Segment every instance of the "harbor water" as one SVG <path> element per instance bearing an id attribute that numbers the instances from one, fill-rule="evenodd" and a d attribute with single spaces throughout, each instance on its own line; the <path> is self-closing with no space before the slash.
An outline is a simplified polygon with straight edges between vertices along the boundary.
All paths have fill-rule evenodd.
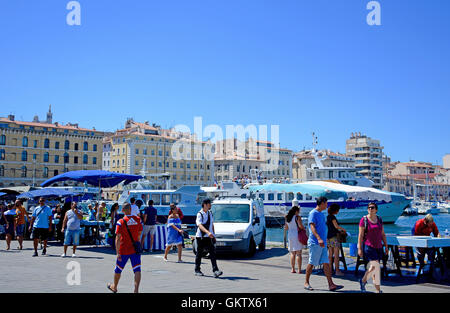
<path id="1" fill-rule="evenodd" d="M 385 233 L 389 235 L 411 235 L 411 229 L 417 220 L 424 217 L 424 215 L 414 216 L 401 216 L 397 219 L 395 223 L 387 224 L 384 225 Z M 433 215 L 434 220 L 441 234 L 444 235 L 446 230 L 450 231 L 450 214 L 441 213 L 437 215 Z M 283 228 L 267 228 L 267 241 L 274 242 L 283 242 L 284 234 Z M 343 224 L 342 227 L 348 231 L 352 236 L 358 234 L 358 224 Z M 337 217 L 339 221 L 339 217 L 337 216 Z"/>

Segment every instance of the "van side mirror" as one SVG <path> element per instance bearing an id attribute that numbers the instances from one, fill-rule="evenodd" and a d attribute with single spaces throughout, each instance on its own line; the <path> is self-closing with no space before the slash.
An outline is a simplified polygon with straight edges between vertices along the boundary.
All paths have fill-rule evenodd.
<path id="1" fill-rule="evenodd" d="M 257 216 L 256 216 L 253 221 L 253 225 L 261 223 L 260 222 L 260 218 Z"/>

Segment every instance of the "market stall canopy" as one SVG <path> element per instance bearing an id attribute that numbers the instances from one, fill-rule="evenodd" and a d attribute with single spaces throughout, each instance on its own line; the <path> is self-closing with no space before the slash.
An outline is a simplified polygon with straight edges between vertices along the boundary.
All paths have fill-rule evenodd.
<path id="1" fill-rule="evenodd" d="M 1 192 L 8 194 L 17 195 L 22 193 L 27 192 L 31 190 L 35 190 L 36 188 L 37 187 L 27 186 L 17 186 L 13 187 L 5 187 L 0 189 L 0 193 Z"/>
<path id="2" fill-rule="evenodd" d="M 55 197 L 68 197 L 76 195 L 72 192 L 65 190 L 57 188 L 42 188 L 44 189 L 40 189 L 27 192 L 21 194 L 17 196 L 18 199 L 25 198 L 31 199 L 32 198 L 42 197 L 46 198 Z"/>
<path id="3" fill-rule="evenodd" d="M 43 187 L 49 186 L 57 182 L 71 180 L 91 185 L 102 188 L 107 188 L 115 186 L 122 182 L 126 185 L 131 182 L 144 178 L 139 175 L 135 175 L 119 173 L 112 172 L 100 170 L 82 170 L 78 171 L 72 171 L 61 174 L 49 179 L 40 185 Z"/>

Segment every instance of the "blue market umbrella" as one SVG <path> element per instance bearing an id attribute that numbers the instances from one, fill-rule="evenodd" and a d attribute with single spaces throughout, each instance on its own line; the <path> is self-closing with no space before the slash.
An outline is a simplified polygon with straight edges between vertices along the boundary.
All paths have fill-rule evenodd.
<path id="1" fill-rule="evenodd" d="M 73 192 L 62 189 L 56 188 L 43 188 L 45 189 L 40 189 L 27 192 L 21 194 L 16 197 L 19 198 L 33 198 L 42 197 L 46 198 L 55 197 L 67 197 L 75 195 Z"/>
<path id="2" fill-rule="evenodd" d="M 115 186 L 122 182 L 125 184 L 128 184 L 134 181 L 144 178 L 139 175 L 135 175 L 119 173 L 112 172 L 100 170 L 81 170 L 79 171 L 72 171 L 61 174 L 49 179 L 40 185 L 43 187 L 45 187 L 57 182 L 71 180 L 89 184 L 97 187 L 103 188 L 107 188 Z"/>

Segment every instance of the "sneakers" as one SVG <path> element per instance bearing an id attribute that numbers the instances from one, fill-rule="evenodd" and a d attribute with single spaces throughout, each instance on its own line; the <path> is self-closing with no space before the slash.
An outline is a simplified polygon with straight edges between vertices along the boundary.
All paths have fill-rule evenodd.
<path id="1" fill-rule="evenodd" d="M 200 271 L 196 271 L 195 274 L 195 276 L 204 276 L 204 274 Z"/>
<path id="2" fill-rule="evenodd" d="M 46 248 L 44 248 L 41 255 L 46 255 Z"/>
<path id="3" fill-rule="evenodd" d="M 362 278 L 359 279 L 361 280 L 359 280 L 361 292 L 366 292 L 365 286 L 367 282 L 365 283 L 362 282 Z"/>
<path id="4" fill-rule="evenodd" d="M 61 256 L 63 258 L 65 258 L 67 256 L 64 252 Z"/>
<path id="5" fill-rule="evenodd" d="M 35 251 L 33 255 L 31 256 L 36 257 L 39 256 L 37 255 L 39 254 Z"/>
<path id="6" fill-rule="evenodd" d="M 72 254 L 72 258 L 76 258 L 76 254 Z"/>
<path id="7" fill-rule="evenodd" d="M 223 272 L 219 270 L 218 270 L 214 272 L 214 277 L 217 278 L 223 274 Z"/>

